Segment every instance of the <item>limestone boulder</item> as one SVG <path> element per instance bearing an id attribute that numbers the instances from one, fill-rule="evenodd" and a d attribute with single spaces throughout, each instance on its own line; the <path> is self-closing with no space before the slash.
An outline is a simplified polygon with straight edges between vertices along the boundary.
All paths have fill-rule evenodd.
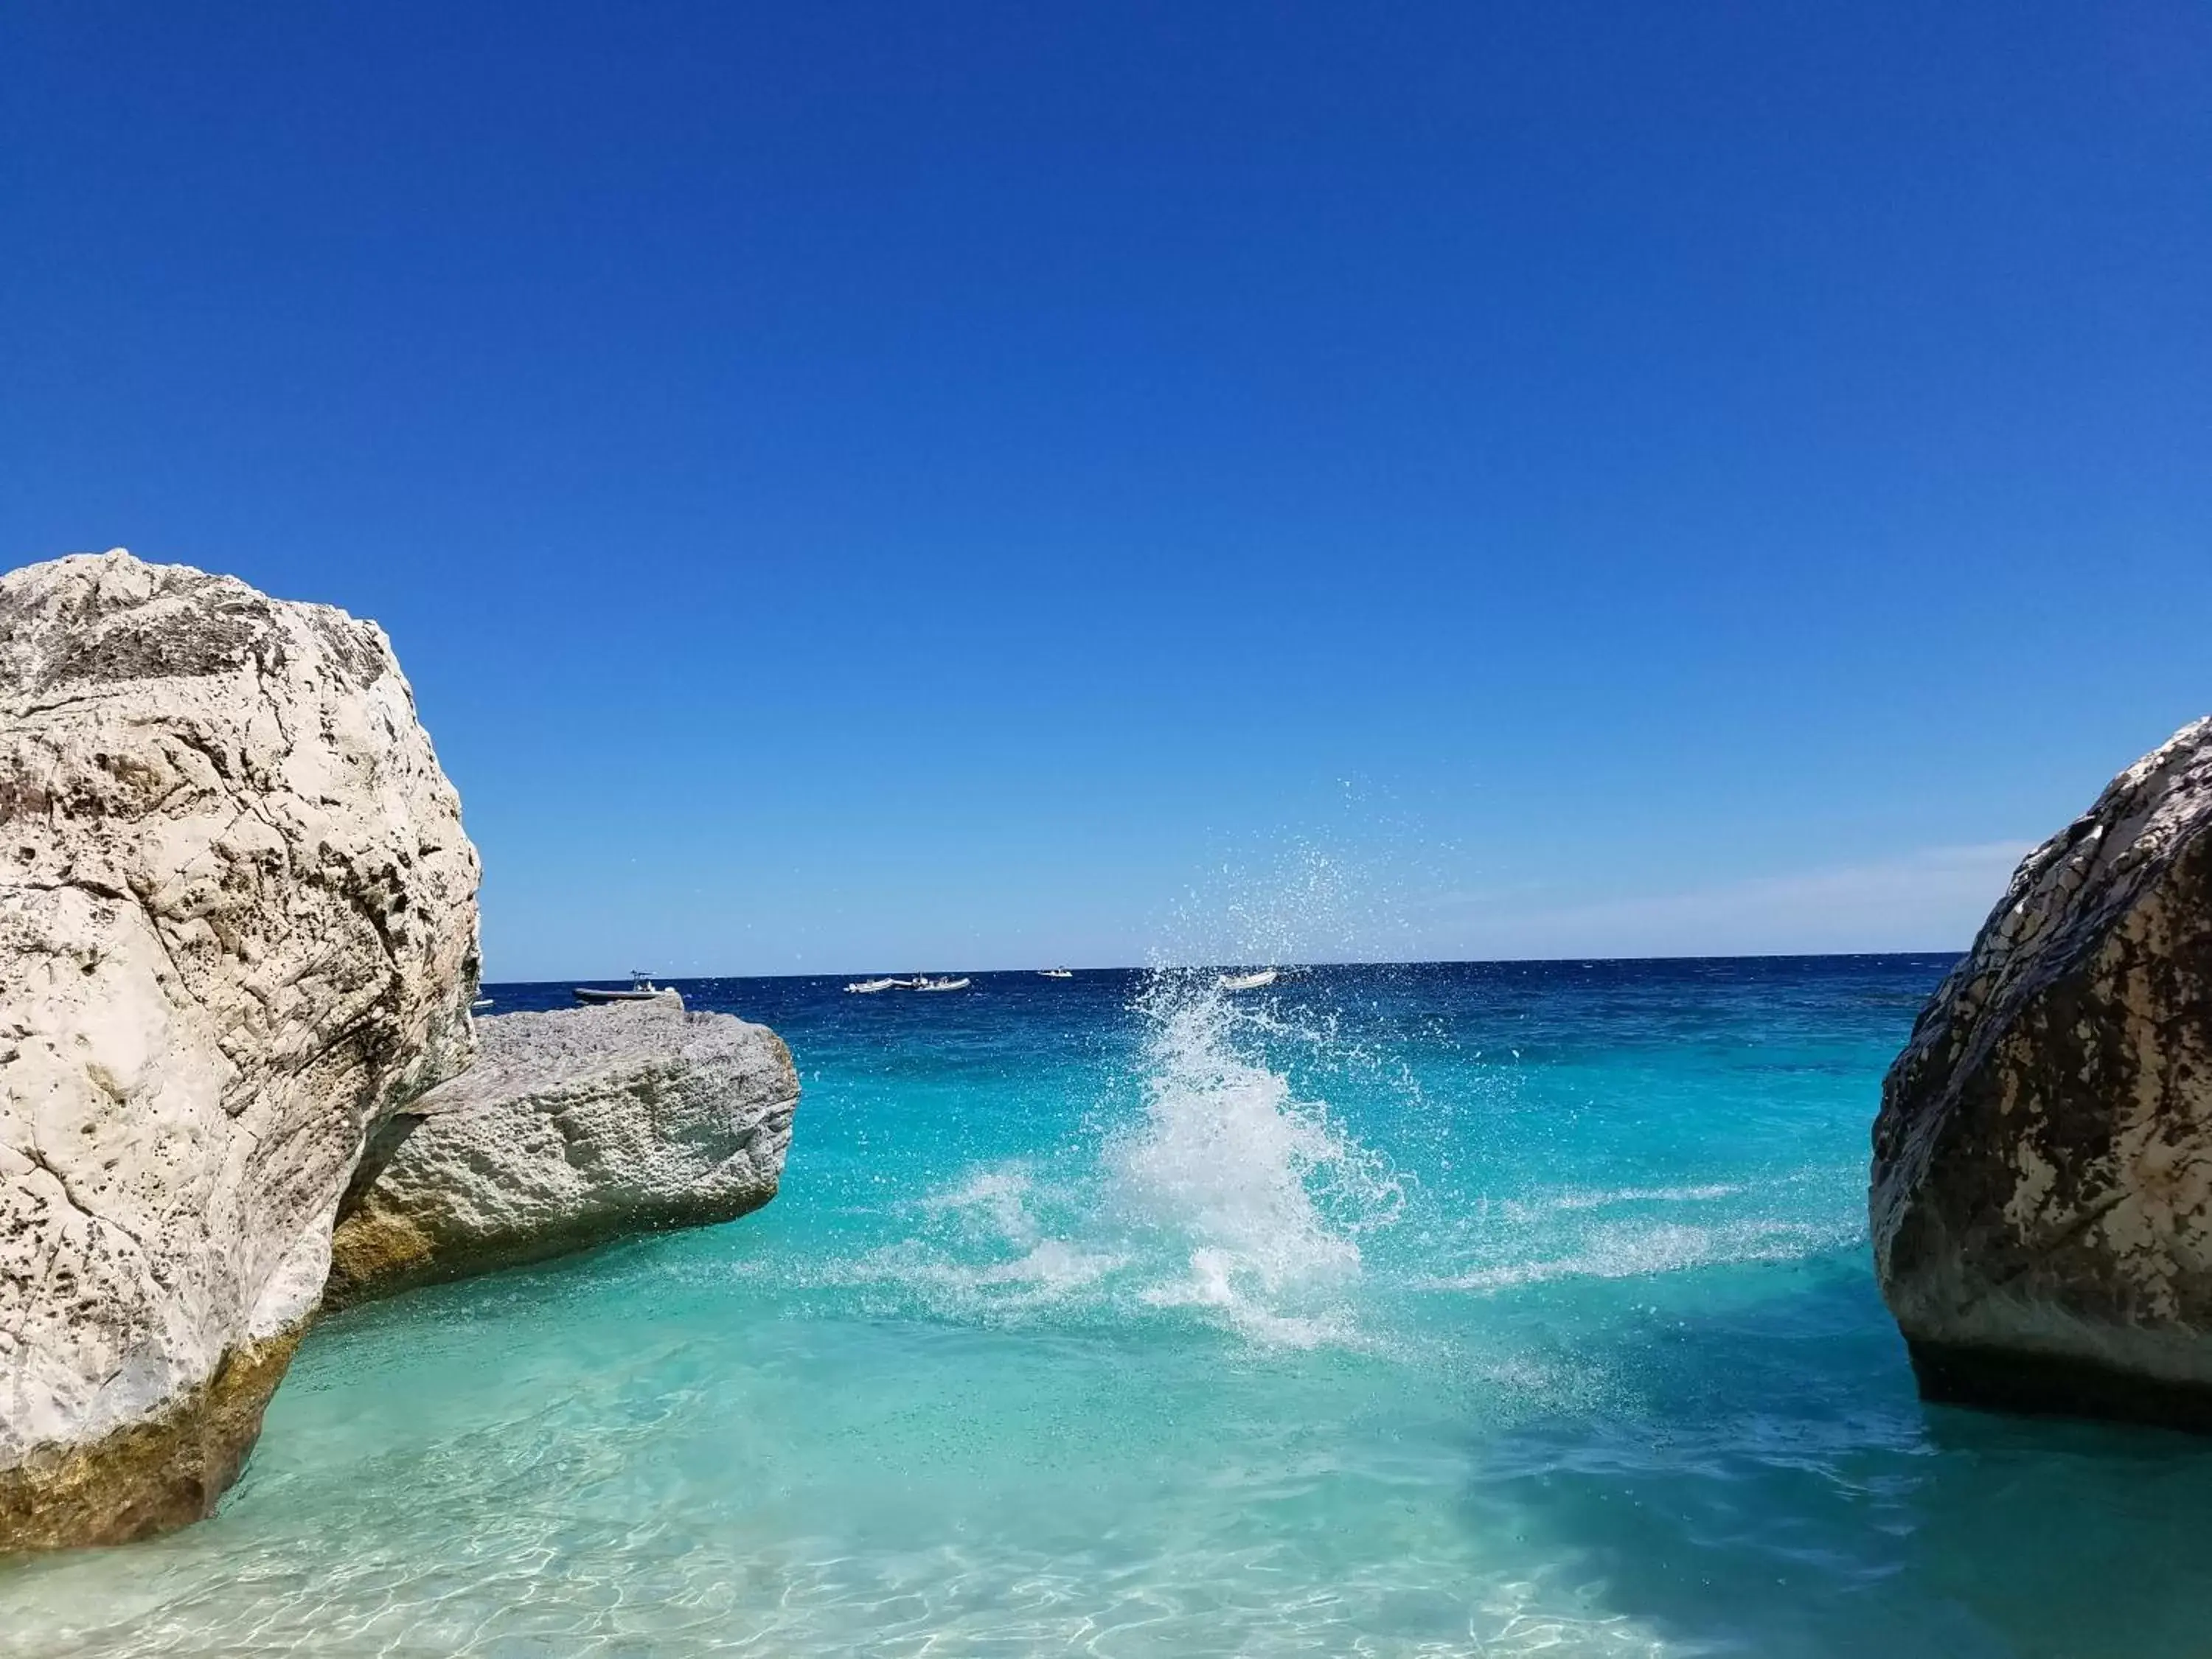
<path id="1" fill-rule="evenodd" d="M 1875 1132 L 1870 1218 L 1880 1285 L 1907 1340 L 1923 1393 L 1936 1399 L 2212 1427 L 2212 718 L 2192 724 L 2115 779 L 2087 813 L 2027 858 L 1972 948 L 1933 997 L 1887 1078 Z"/>
<path id="2" fill-rule="evenodd" d="M 378 627 L 325 606 L 276 601 L 231 578 L 143 562 L 119 550 L 32 565 L 0 578 L 0 1549 L 118 1541 L 199 1517 L 234 1476 L 326 1274 L 333 1214 L 372 1130 L 471 1056 L 469 1007 L 477 976 L 477 857 L 389 644 Z"/>
<path id="3" fill-rule="evenodd" d="M 645 1002 L 491 1017 L 477 1021 L 482 1054 L 471 1070 L 430 1091 L 389 1125 L 369 1155 L 336 1232 L 329 1297 L 338 1304 L 550 1257 L 633 1233 L 728 1220 L 765 1204 L 777 1191 L 799 1087 L 787 1048 L 770 1030 L 725 1014 L 687 1012 L 672 994 Z"/>

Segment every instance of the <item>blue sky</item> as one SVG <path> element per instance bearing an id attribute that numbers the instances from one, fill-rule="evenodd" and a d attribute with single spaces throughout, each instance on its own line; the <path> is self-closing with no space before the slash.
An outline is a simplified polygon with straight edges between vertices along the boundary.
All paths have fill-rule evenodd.
<path id="1" fill-rule="evenodd" d="M 0 551 L 10 563 L 118 544 L 377 617 L 392 633 L 484 855 L 487 963 L 494 978 L 1133 962 L 1163 951 L 1461 957 L 1959 946 L 2022 848 L 2077 811 L 2112 771 L 2212 703 L 2212 11 L 2191 3 L 1132 4 L 127 6 L 24 0 L 0 21 Z"/>

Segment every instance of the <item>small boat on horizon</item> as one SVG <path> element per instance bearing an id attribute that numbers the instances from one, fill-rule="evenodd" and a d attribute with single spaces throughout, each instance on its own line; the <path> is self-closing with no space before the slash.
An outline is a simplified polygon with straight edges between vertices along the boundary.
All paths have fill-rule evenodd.
<path id="1" fill-rule="evenodd" d="M 919 992 L 947 992 L 964 990 L 971 985 L 971 980 L 967 977 L 931 979 L 926 975 L 913 981 L 910 988 Z"/>
<path id="2" fill-rule="evenodd" d="M 1066 980 L 1074 978 L 1073 972 L 1063 967 L 1039 970 L 1040 976 L 1055 980 Z"/>
<path id="3" fill-rule="evenodd" d="M 647 975 L 641 971 L 633 970 L 630 987 L 627 989 L 611 989 L 590 987 L 573 987 L 573 995 L 579 1003 L 588 1005 L 653 1000 L 678 994 L 672 988 L 657 988 Z"/>
<path id="4" fill-rule="evenodd" d="M 1269 968 L 1242 974 L 1222 974 L 1217 979 L 1217 988 L 1222 991 L 1234 993 L 1266 988 L 1277 982 L 1282 975 L 1279 969 Z"/>
<path id="5" fill-rule="evenodd" d="M 848 982 L 843 988 L 848 994 L 871 994 L 897 988 L 910 988 L 915 981 L 887 976 Z"/>

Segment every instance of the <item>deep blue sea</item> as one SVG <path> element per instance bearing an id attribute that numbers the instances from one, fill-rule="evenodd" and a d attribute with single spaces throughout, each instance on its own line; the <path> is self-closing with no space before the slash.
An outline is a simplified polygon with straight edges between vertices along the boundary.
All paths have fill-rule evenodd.
<path id="1" fill-rule="evenodd" d="M 1284 1655 L 2199 1656 L 2212 1652 L 2212 1444 L 2171 1435 L 1924 1408 L 1871 1280 L 1863 1212 L 1868 1135 L 1881 1073 L 1948 958 L 1883 957 L 1324 969 L 1231 996 L 1208 975 L 978 975 L 967 993 L 852 996 L 822 979 L 683 982 L 690 1003 L 771 1023 L 792 1044 L 805 1088 L 781 1197 L 755 1217 L 360 1309 L 317 1326 L 274 1403 L 248 1473 L 213 1522 L 151 1544 L 13 1565 L 0 1573 L 0 1651 L 11 1655 Z M 565 987 L 492 987 L 500 1009 L 565 1004 Z"/>

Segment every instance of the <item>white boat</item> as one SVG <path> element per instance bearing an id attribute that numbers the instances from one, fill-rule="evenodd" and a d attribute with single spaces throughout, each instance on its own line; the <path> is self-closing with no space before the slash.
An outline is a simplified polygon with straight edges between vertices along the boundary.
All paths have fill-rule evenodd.
<path id="1" fill-rule="evenodd" d="M 475 1000 L 472 1003 L 472 1011 L 478 1011 L 494 1006 L 494 999 L 488 997 L 483 997 Z"/>
<path id="2" fill-rule="evenodd" d="M 574 988 L 573 994 L 577 1002 L 589 1005 L 632 1001 L 653 1000 L 678 995 L 672 988 L 657 988 L 647 975 L 633 970 L 631 987 L 626 990 L 583 987 Z"/>
<path id="3" fill-rule="evenodd" d="M 1062 968 L 1056 968 L 1040 971 L 1040 976 L 1054 980 L 1066 980 L 1074 978 L 1073 971 Z"/>
<path id="4" fill-rule="evenodd" d="M 969 987 L 971 981 L 967 977 L 931 979 L 925 976 L 914 981 L 910 988 L 921 992 L 947 992 L 964 990 Z"/>
<path id="5" fill-rule="evenodd" d="M 843 988 L 847 993 L 863 994 L 875 994 L 896 988 L 907 988 L 913 982 L 894 977 L 880 977 L 849 982 Z"/>
<path id="6" fill-rule="evenodd" d="M 1280 976 L 1280 969 L 1269 968 L 1243 974 L 1222 974 L 1217 981 L 1218 988 L 1223 991 L 1235 993 L 1266 988 L 1277 982 Z"/>

